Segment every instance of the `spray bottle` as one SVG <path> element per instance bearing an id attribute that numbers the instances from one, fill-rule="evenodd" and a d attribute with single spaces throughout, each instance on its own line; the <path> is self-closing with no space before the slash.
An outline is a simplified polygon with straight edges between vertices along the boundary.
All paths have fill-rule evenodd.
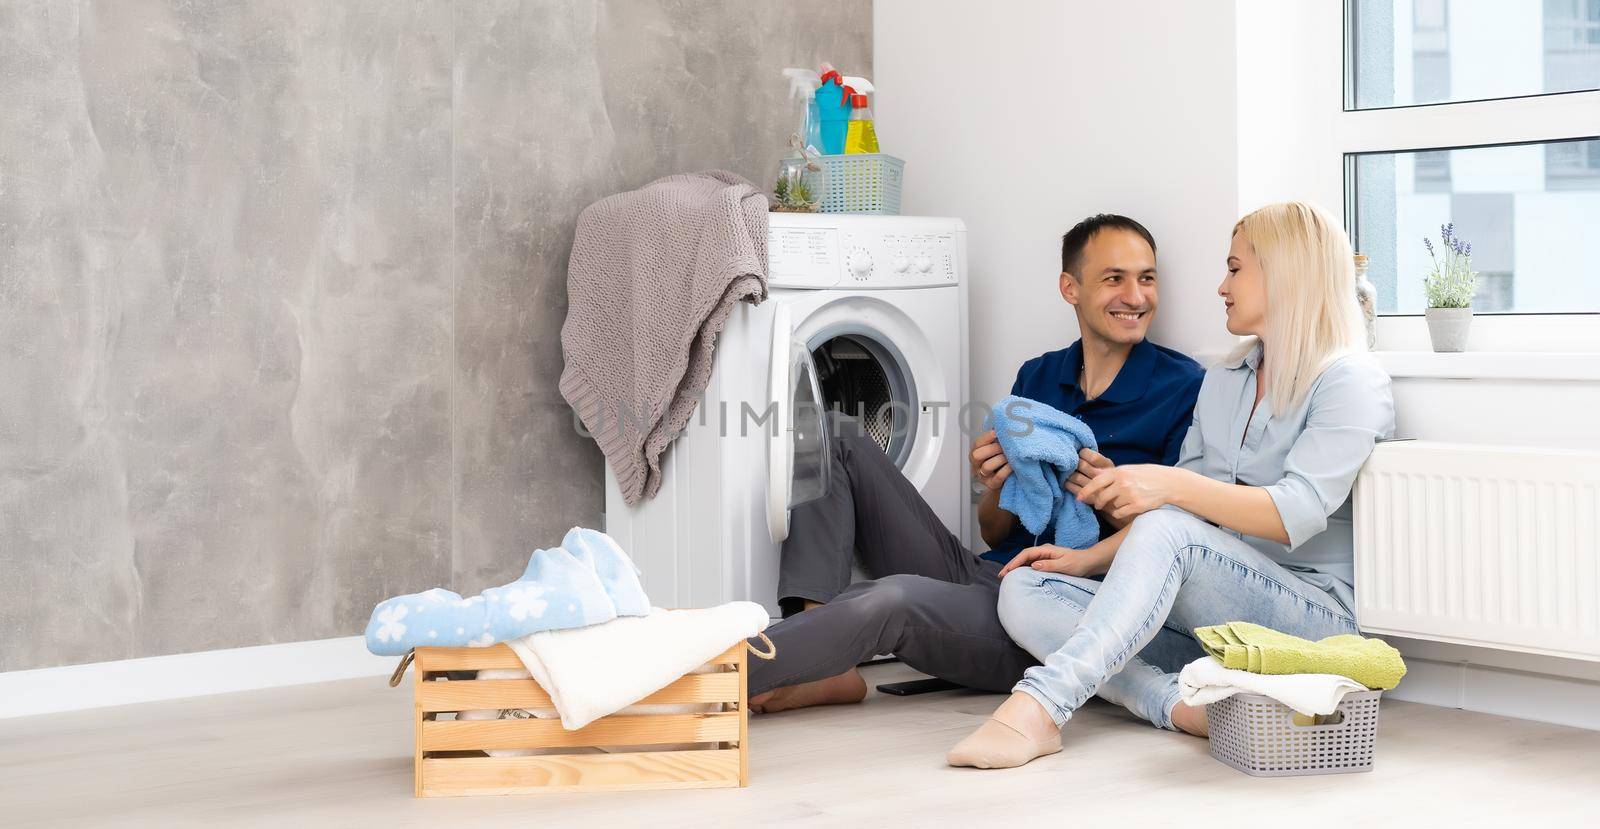
<path id="1" fill-rule="evenodd" d="M 782 73 L 790 82 L 790 99 L 800 99 L 800 119 L 796 135 L 801 143 L 801 148 L 813 155 L 822 153 L 821 119 L 814 94 L 821 83 L 818 71 L 801 68 L 785 68 Z"/>
<path id="2" fill-rule="evenodd" d="M 880 152 L 872 112 L 869 107 L 867 94 L 876 91 L 870 81 L 859 76 L 848 76 L 843 79 L 844 83 L 844 92 L 848 95 L 851 106 L 847 129 L 844 151 L 847 154 L 863 154 Z"/>
<path id="3" fill-rule="evenodd" d="M 825 63 L 820 66 L 819 84 L 813 96 L 820 120 L 821 149 L 824 154 L 832 155 L 843 154 L 850 109 L 849 95 L 844 91 L 843 76 L 829 64 Z"/>
<path id="4" fill-rule="evenodd" d="M 844 76 L 842 79 L 843 86 L 847 94 L 872 94 L 876 91 L 874 86 L 868 79 L 858 76 Z"/>
<path id="5" fill-rule="evenodd" d="M 780 160 L 778 174 L 773 190 L 773 209 L 786 212 L 811 212 L 816 210 L 825 189 L 824 169 L 815 161 L 821 154 L 821 120 L 814 95 L 821 81 L 817 72 L 801 68 L 786 68 L 782 74 L 790 80 L 790 98 L 800 102 L 798 128 L 788 137 L 789 155 Z"/>

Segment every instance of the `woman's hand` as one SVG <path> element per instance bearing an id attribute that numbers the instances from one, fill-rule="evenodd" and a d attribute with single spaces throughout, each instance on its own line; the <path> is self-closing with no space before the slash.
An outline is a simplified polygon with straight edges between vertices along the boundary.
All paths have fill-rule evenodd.
<path id="1" fill-rule="evenodd" d="M 1103 541 L 1086 549 L 1080 550 L 1051 545 L 1042 545 L 1024 549 L 1011 559 L 1003 568 L 1000 574 L 1002 578 L 1014 569 L 1026 567 L 1036 570 L 1085 577 L 1106 574 L 1115 555 L 1116 546 Z"/>
<path id="2" fill-rule="evenodd" d="M 1067 479 L 1066 488 L 1075 498 L 1090 483 L 1096 478 L 1107 473 L 1116 468 L 1115 462 L 1096 451 L 1086 448 L 1080 450 L 1078 467 Z M 1132 518 L 1117 518 L 1108 511 L 1099 511 L 1102 520 L 1121 530 L 1131 522 Z"/>
<path id="3" fill-rule="evenodd" d="M 1115 463 L 1108 458 L 1094 450 L 1085 448 L 1080 450 L 1078 467 L 1067 479 L 1066 486 L 1069 493 L 1075 497 L 1086 486 L 1096 477 L 1104 472 L 1115 468 Z"/>
<path id="4" fill-rule="evenodd" d="M 1078 500 L 1108 514 L 1112 519 L 1120 521 L 1176 502 L 1187 476 L 1193 474 L 1177 468 L 1153 464 L 1138 464 L 1117 467 L 1099 472 L 1076 493 Z"/>

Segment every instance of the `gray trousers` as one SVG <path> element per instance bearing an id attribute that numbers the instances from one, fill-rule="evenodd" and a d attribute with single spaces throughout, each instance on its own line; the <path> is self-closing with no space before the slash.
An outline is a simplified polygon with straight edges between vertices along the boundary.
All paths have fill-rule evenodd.
<path id="1" fill-rule="evenodd" d="M 790 535 L 781 550 L 779 599 L 807 599 L 826 603 L 778 622 L 766 631 L 778 650 L 775 660 L 750 659 L 749 694 L 837 675 L 874 656 L 891 652 L 912 668 L 968 687 L 999 692 L 1008 691 L 1037 660 L 1014 643 L 999 621 L 997 609 L 1000 564 L 978 558 L 949 532 L 913 486 L 852 419 L 832 416 L 829 423 L 833 454 L 829 492 L 825 498 L 797 507 L 791 514 Z M 872 580 L 851 584 L 852 561 L 858 558 Z"/>

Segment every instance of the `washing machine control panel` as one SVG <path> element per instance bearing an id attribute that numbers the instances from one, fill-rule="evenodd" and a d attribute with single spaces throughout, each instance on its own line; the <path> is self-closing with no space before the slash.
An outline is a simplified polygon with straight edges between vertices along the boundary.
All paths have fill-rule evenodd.
<path id="1" fill-rule="evenodd" d="M 955 233 L 946 232 L 896 232 L 868 233 L 845 230 L 841 239 L 849 253 L 849 281 L 860 287 L 911 287 L 956 284 L 957 273 Z"/>
<path id="2" fill-rule="evenodd" d="M 857 230 L 852 227 L 773 227 L 768 232 L 768 277 L 773 285 L 789 288 L 918 288 L 937 285 L 954 285 L 957 280 L 957 239 L 954 232 L 901 232 Z"/>
<path id="3" fill-rule="evenodd" d="M 959 243 L 956 230 L 918 227 L 916 222 L 896 222 L 894 217 L 838 217 L 835 224 L 827 217 L 815 215 L 802 219 L 774 220 L 769 229 L 769 283 L 775 287 L 883 289 L 953 285 L 959 280 Z"/>

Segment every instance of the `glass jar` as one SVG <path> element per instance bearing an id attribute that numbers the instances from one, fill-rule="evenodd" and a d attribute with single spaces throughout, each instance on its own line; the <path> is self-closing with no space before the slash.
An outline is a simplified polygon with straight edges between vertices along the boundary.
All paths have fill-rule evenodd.
<path id="1" fill-rule="evenodd" d="M 1369 351 L 1374 349 L 1376 344 L 1376 288 L 1367 277 L 1369 261 L 1365 254 L 1354 253 L 1355 271 L 1355 288 L 1357 301 L 1363 315 L 1366 335 L 1366 344 Z"/>

